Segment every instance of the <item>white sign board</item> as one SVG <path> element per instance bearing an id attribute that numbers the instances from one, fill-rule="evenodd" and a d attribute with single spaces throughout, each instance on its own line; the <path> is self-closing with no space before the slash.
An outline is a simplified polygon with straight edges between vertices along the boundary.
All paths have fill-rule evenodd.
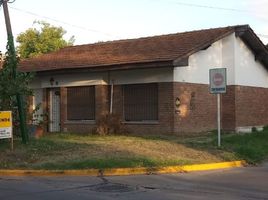
<path id="1" fill-rule="evenodd" d="M 11 111 L 0 111 L 0 139 L 11 138 L 12 138 L 12 115 Z"/>
<path id="2" fill-rule="evenodd" d="M 226 68 L 213 68 L 215 69 L 210 69 L 209 72 L 210 91 L 210 93 L 214 94 L 225 93 L 226 93 L 226 81 L 227 83 L 226 76 Z"/>

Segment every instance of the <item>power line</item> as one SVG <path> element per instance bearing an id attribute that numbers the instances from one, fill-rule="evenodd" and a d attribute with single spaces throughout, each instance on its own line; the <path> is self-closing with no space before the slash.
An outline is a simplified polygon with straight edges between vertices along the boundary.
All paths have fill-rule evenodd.
<path id="1" fill-rule="evenodd" d="M 212 9 L 217 10 L 228 11 L 242 13 L 247 13 L 255 16 L 259 16 L 260 12 L 258 12 L 251 10 L 240 9 L 224 7 L 214 6 L 200 4 L 188 3 L 180 1 L 172 0 L 157 0 L 160 1 L 165 2 L 173 4 L 182 5 L 180 6 L 194 7 L 199 8 Z M 267 19 L 263 19 L 261 20 L 266 22 L 268 21 Z"/>
<path id="2" fill-rule="evenodd" d="M 251 10 L 236 9 L 232 8 L 222 7 L 213 6 L 198 4 L 187 3 L 179 1 L 171 0 L 165 0 L 165 2 L 166 2 L 179 5 L 190 7 L 204 8 L 208 9 L 212 9 L 228 11 L 244 13 L 250 13 L 256 16 L 257 16 L 258 12 L 255 12 Z M 268 35 L 262 34 L 256 34 L 260 37 L 264 38 L 268 38 Z M 261 20 L 263 20 L 267 22 L 267 20 L 263 19 Z M 162 0 L 157 0 L 160 1 L 164 1 Z"/>
<path id="3" fill-rule="evenodd" d="M 121 37 L 112 34 L 103 32 L 98 30 L 92 29 L 90 29 L 86 27 L 76 25 L 63 21 L 59 20 L 49 17 L 41 15 L 38 14 L 33 12 L 17 8 L 13 7 L 10 6 L 11 9 L 24 13 L 30 15 L 46 19 L 52 21 L 63 24 L 76 28 L 84 30 L 91 32 L 93 32 L 97 33 L 111 37 L 114 37 L 119 38 Z"/>
<path id="4" fill-rule="evenodd" d="M 100 33 L 100 34 L 119 39 L 121 37 L 112 34 L 103 32 L 98 30 L 92 29 L 90 29 L 86 27 L 76 25 L 63 21 L 49 17 L 41 15 L 38 14 L 33 12 L 17 8 L 13 7 L 10 6 L 11 9 L 24 13 L 30 15 L 43 18 L 52 21 L 70 26 L 76 28 L 91 32 Z M 180 5 L 191 7 L 195 7 L 211 9 L 223 10 L 227 11 L 238 12 L 248 12 L 253 13 L 252 11 L 239 9 L 230 8 L 213 6 L 197 4 L 187 3 L 179 1 L 167 0 L 164 1 L 167 2 Z M 257 34 L 259 37 L 268 38 L 268 35 L 262 34 Z M 0 10 L 1 8 L 1 4 L 3 0 L 2 1 L 0 0 Z M 161 1 L 163 0 L 159 0 L 157 1 Z"/>
<path id="5" fill-rule="evenodd" d="M 165 2 L 170 2 L 168 3 L 176 4 L 184 6 L 193 7 L 203 8 L 212 9 L 222 10 L 236 12 L 249 12 L 253 13 L 251 12 L 253 11 L 240 9 L 230 8 L 224 7 L 212 6 L 199 4 L 195 4 L 189 3 L 178 1 L 169 0 L 165 0 Z M 161 1 L 163 0 L 159 0 Z"/>

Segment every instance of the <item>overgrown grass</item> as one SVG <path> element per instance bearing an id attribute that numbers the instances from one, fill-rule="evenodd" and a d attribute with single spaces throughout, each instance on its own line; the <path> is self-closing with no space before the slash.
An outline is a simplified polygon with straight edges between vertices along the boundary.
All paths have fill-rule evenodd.
<path id="1" fill-rule="evenodd" d="M 113 168 L 118 167 L 122 168 L 131 167 L 150 167 L 169 166 L 187 164 L 191 164 L 191 163 L 181 160 L 169 160 L 165 161 L 155 160 L 149 158 L 143 157 L 145 158 L 139 157 L 126 157 L 124 158 L 117 158 L 97 159 L 99 158 L 85 160 L 81 159 L 82 160 L 74 160 L 61 163 L 46 163 L 40 166 L 36 166 L 35 169 L 84 169 L 91 168 L 98 169 Z"/>
<path id="2" fill-rule="evenodd" d="M 190 138 L 185 139 L 184 143 L 193 148 L 200 149 L 205 149 L 209 152 L 216 154 L 216 155 L 224 158 L 224 160 L 242 159 L 246 161 L 251 164 L 255 164 L 263 161 L 268 159 L 268 130 L 262 131 L 256 131 L 251 133 L 243 134 L 222 134 L 222 145 L 219 149 L 217 146 L 217 134 L 209 135 L 210 136 Z"/>
<path id="3" fill-rule="evenodd" d="M 132 136 L 83 136 L 72 134 L 51 134 L 37 140 L 32 139 L 29 145 L 23 145 L 17 139 L 15 142 L 15 148 L 14 153 L 10 151 L 7 141 L 0 141 L 0 168 L 19 169 L 82 169 L 95 168 L 99 169 L 103 168 L 126 167 L 156 167 L 172 165 L 179 165 L 214 162 L 228 161 L 240 159 L 244 159 L 251 163 L 256 163 L 268 158 L 268 131 L 266 131 L 242 135 L 234 134 L 226 134 L 222 136 L 222 147 L 218 149 L 216 134 L 209 134 L 201 136 L 189 137 L 185 137 L 162 135 Z"/>
<path id="4" fill-rule="evenodd" d="M 255 132 L 250 134 L 240 135 L 236 135 L 228 136 L 224 137 L 224 144 L 223 149 L 226 151 L 234 152 L 239 158 L 247 160 L 248 163 L 252 163 L 252 164 L 260 162 L 268 158 L 268 131 L 263 131 L 261 132 Z"/>

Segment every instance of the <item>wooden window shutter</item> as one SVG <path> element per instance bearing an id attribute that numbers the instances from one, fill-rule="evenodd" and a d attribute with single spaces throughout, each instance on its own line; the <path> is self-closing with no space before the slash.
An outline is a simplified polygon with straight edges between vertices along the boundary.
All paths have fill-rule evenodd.
<path id="1" fill-rule="evenodd" d="M 93 86 L 88 86 L 84 87 L 71 87 L 67 88 L 67 120 L 94 120 L 95 118 L 95 87 Z"/>
<path id="2" fill-rule="evenodd" d="M 126 121 L 153 121 L 158 120 L 158 85 L 156 84 L 136 84 L 134 85 L 125 85 L 124 88 L 124 116 Z"/>

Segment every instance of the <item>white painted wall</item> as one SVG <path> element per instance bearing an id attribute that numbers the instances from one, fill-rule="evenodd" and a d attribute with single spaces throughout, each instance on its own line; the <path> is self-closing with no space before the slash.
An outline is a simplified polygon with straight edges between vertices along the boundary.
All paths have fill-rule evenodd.
<path id="1" fill-rule="evenodd" d="M 175 67 L 174 70 L 174 81 L 177 82 L 197 83 L 198 84 L 208 84 L 209 82 L 209 70 L 210 68 L 214 68 L 221 67 L 222 65 L 222 41 L 220 40 L 211 45 L 210 47 L 205 50 L 202 50 L 194 54 L 189 57 L 189 66 L 181 67 Z"/>
<path id="2" fill-rule="evenodd" d="M 238 36 L 235 41 L 235 66 L 235 71 L 236 85 L 249 86 L 268 88 L 268 71 L 259 61 L 255 61 L 255 57 L 253 53 Z"/>
<path id="3" fill-rule="evenodd" d="M 30 87 L 31 89 L 35 89 L 42 88 L 41 85 L 41 79 L 39 78 L 34 78 L 34 80 L 30 83 Z"/>
<path id="4" fill-rule="evenodd" d="M 105 84 L 104 80 L 105 78 L 105 74 L 103 73 L 75 73 L 73 74 L 64 75 L 46 76 L 42 77 L 39 79 L 41 83 L 41 87 L 44 88 L 64 87 L 76 86 L 80 86 L 95 85 Z M 53 86 L 52 84 L 51 86 L 50 80 L 52 77 L 54 80 Z"/>
<path id="5" fill-rule="evenodd" d="M 114 84 L 131 84 L 144 83 L 163 82 L 173 82 L 173 69 L 171 68 L 157 68 L 153 69 L 141 69 L 118 71 L 114 71 L 110 73 L 110 80 L 114 80 Z"/>
<path id="6" fill-rule="evenodd" d="M 235 85 L 248 86 L 261 87 L 268 88 L 268 71 L 259 61 L 255 61 L 255 57 L 251 50 L 247 47 L 243 41 L 233 33 L 230 35 L 212 44 L 208 49 L 200 51 L 194 54 L 189 57 L 189 66 L 181 67 L 174 67 L 174 81 L 178 82 L 182 82 L 204 84 L 209 84 L 209 69 L 214 68 L 220 67 L 227 68 L 227 85 Z"/>
<path id="7" fill-rule="evenodd" d="M 107 72 L 97 73 L 81 73 L 64 75 L 46 76 L 40 78 L 36 78 L 31 85 L 31 88 L 44 88 L 65 87 L 77 86 L 98 85 L 109 84 L 108 82 L 113 80 L 114 84 L 136 84 L 141 83 L 164 82 L 173 82 L 173 68 L 157 68 L 155 69 L 139 69 L 127 70 Z M 51 86 L 50 80 L 53 76 L 54 82 Z"/>
<path id="8" fill-rule="evenodd" d="M 226 68 L 227 68 L 227 85 L 234 85 L 236 84 L 235 73 L 236 69 L 235 64 L 235 44 L 236 38 L 234 33 L 229 36 L 226 37 L 221 40 L 222 44 L 222 62 L 221 67 Z"/>

